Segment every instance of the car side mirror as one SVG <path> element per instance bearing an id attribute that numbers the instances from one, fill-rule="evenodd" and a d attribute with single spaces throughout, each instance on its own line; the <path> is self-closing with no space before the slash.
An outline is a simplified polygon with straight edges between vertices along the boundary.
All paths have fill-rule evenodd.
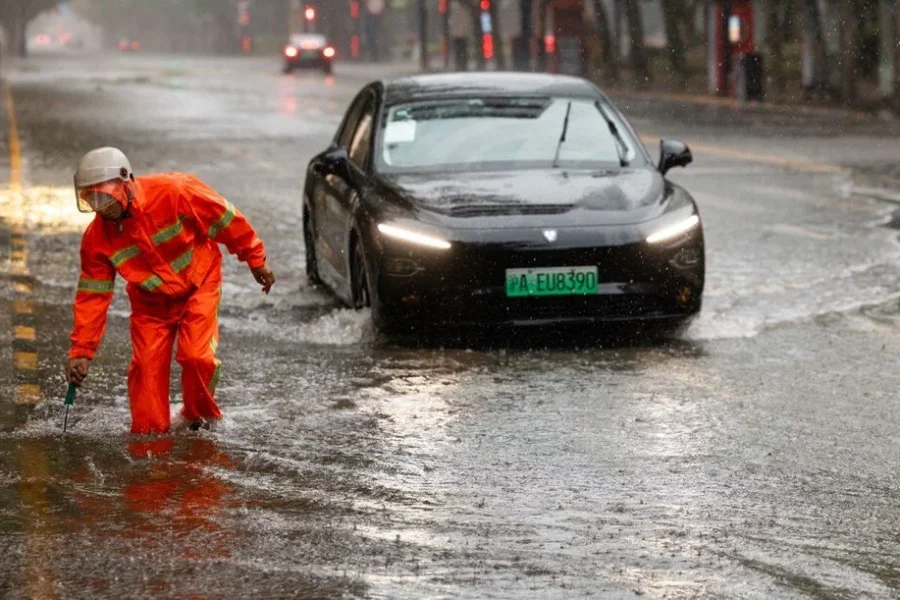
<path id="1" fill-rule="evenodd" d="M 320 160 L 320 172 L 324 175 L 335 175 L 341 177 L 347 181 L 351 181 L 351 174 L 349 154 L 346 148 L 338 147 L 330 150 L 323 154 Z"/>
<path id="2" fill-rule="evenodd" d="M 679 141 L 662 139 L 660 142 L 660 158 L 658 168 L 660 172 L 664 175 L 673 167 L 684 167 L 691 163 L 693 159 L 692 154 L 687 145 Z"/>

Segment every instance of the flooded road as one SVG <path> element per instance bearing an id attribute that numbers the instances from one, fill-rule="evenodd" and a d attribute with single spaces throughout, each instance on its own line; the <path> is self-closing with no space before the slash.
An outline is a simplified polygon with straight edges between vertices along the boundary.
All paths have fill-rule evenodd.
<path id="1" fill-rule="evenodd" d="M 900 248 L 893 222 L 896 205 L 875 197 L 834 150 L 823 151 L 821 123 L 796 122 L 781 138 L 713 120 L 693 129 L 646 105 L 635 116 L 635 127 L 648 137 L 676 134 L 699 147 L 694 164 L 671 175 L 695 195 L 705 221 L 709 273 L 702 314 L 679 339 L 666 342 L 477 336 L 465 343 L 416 344 L 376 336 L 365 313 L 352 312 L 305 282 L 300 206 L 305 163 L 328 143 L 348 102 L 366 81 L 401 69 L 341 65 L 332 79 L 313 73 L 280 74 L 278 61 L 127 56 L 85 62 L 57 55 L 14 66 L 5 74 L 11 90 L 0 151 L 0 258 L 6 269 L 0 287 L 0 596 L 12 598 L 253 598 L 894 598 L 900 593 L 898 398 Z M 62 433 L 65 359 L 84 216 L 77 213 L 71 186 L 73 165 L 84 152 L 101 144 L 121 147 L 138 173 L 174 170 L 196 173 L 240 207 L 263 237 L 279 280 L 270 296 L 263 296 L 244 265 L 226 256 L 220 354 L 225 366 L 218 393 L 225 420 L 217 431 L 148 438 L 127 436 L 128 304 L 120 281 L 105 341 Z M 895 141 L 862 129 L 855 138 L 891 156 Z M 175 376 L 172 401 L 181 402 Z"/>

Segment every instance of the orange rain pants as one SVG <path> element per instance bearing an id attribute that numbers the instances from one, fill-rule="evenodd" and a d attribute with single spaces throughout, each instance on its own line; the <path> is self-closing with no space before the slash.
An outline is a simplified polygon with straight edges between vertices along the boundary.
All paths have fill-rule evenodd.
<path id="1" fill-rule="evenodd" d="M 131 323 L 131 336 L 133 355 L 128 374 L 128 384 L 132 422 L 132 434 L 160 433 L 168 431 L 170 424 L 169 390 L 173 347 L 177 339 L 176 360 L 182 368 L 183 415 L 189 422 L 200 418 L 220 420 L 221 414 L 214 397 L 221 366 L 216 356 L 219 342 L 218 317 L 222 278 L 220 263 L 212 268 L 200 287 L 185 297 L 172 297 L 145 291 L 137 286 L 129 285 L 127 289 L 132 308 Z"/>

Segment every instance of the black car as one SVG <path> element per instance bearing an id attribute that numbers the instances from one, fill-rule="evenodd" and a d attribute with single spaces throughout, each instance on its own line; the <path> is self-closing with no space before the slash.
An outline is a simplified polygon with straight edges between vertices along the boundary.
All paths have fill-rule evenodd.
<path id="1" fill-rule="evenodd" d="M 333 74 L 333 63 L 336 53 L 335 47 L 329 44 L 325 36 L 317 34 L 297 34 L 291 36 L 289 43 L 285 47 L 283 52 L 284 64 L 283 71 L 289 73 L 296 68 L 307 68 L 320 69 L 326 74 Z"/>
<path id="2" fill-rule="evenodd" d="M 538 74 L 485 73 L 420 76 L 370 84 L 354 99 L 330 147 L 309 163 L 304 193 L 303 219 L 308 279 L 325 285 L 351 307 L 371 306 L 374 325 L 383 330 L 404 331 L 445 326 L 580 324 L 631 321 L 681 325 L 700 310 L 705 275 L 703 234 L 697 206 L 689 193 L 663 177 L 671 167 L 687 165 L 693 158 L 684 143 L 662 140 L 660 161 L 656 167 L 625 118 L 596 86 L 580 78 Z"/>

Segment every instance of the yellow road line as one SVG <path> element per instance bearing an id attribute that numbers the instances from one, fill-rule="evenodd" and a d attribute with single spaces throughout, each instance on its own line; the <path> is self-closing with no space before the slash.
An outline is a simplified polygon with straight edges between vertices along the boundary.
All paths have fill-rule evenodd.
<path id="1" fill-rule="evenodd" d="M 14 313 L 19 314 L 33 314 L 33 303 L 29 300 L 14 300 L 12 303 Z"/>
<path id="2" fill-rule="evenodd" d="M 39 402 L 41 394 L 41 387 L 36 384 L 19 384 L 16 389 L 15 404 L 36 404 Z"/>
<path id="3" fill-rule="evenodd" d="M 848 171 L 845 168 L 835 165 L 810 161 L 803 159 L 792 159 L 773 155 L 748 152 L 727 147 L 690 143 L 689 146 L 692 152 L 748 162 L 778 166 L 799 171 L 826 173 L 842 173 Z M 659 144 L 660 137 L 641 134 L 641 139 L 647 146 L 655 146 Z"/>
<path id="4" fill-rule="evenodd" d="M 0 83 L 3 87 L 4 93 L 4 102 L 8 118 L 10 162 L 10 187 L 12 191 L 17 192 L 21 190 L 22 184 L 22 173 L 21 150 L 16 117 L 13 96 L 8 82 L 4 80 Z"/>
<path id="5" fill-rule="evenodd" d="M 32 371 L 38 369 L 38 355 L 34 352 L 14 352 L 14 358 L 17 370 L 25 370 Z"/>
<path id="6" fill-rule="evenodd" d="M 22 340 L 33 341 L 36 339 L 36 331 L 33 327 L 17 325 L 14 329 L 14 338 L 18 340 Z"/>

